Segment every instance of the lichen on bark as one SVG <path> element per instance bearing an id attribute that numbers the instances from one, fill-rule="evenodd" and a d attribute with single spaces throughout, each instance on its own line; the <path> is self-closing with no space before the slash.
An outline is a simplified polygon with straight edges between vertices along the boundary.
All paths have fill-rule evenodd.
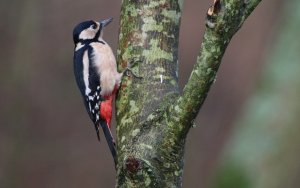
<path id="1" fill-rule="evenodd" d="M 242 1 L 236 0 L 215 0 L 213 5 L 209 10 L 207 18 L 207 27 L 200 53 L 189 81 L 180 96 L 178 84 L 178 45 L 180 24 L 183 0 L 123 0 L 122 4 L 119 39 L 118 60 L 119 70 L 125 68 L 129 63 L 136 62 L 132 68 L 135 73 L 143 78 L 129 77 L 124 77 L 116 100 L 117 128 L 117 151 L 118 155 L 117 176 L 117 187 L 181 187 L 182 179 L 185 139 L 191 125 L 204 101 L 210 86 L 213 83 L 224 52 L 231 38 L 259 1 L 255 0 Z"/>

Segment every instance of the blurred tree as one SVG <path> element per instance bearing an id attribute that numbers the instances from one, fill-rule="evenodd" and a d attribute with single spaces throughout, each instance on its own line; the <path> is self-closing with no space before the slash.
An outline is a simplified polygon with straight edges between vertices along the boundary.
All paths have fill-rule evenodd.
<path id="1" fill-rule="evenodd" d="M 226 49 L 231 39 L 261 0 L 254 0 L 243 1 L 235 0 L 214 0 L 213 6 L 208 9 L 206 23 L 206 30 L 202 44 L 201 51 L 188 82 L 183 90 L 183 94 L 179 96 L 178 81 L 178 46 L 180 22 L 183 0 L 173 1 L 134 1 L 124 0 L 121 11 L 120 36 L 118 59 L 119 66 L 123 68 L 131 61 L 137 59 L 143 61 L 136 67 L 144 79 L 124 78 L 117 99 L 117 136 L 118 144 L 117 187 L 180 187 L 182 183 L 183 161 L 186 136 L 204 101 L 211 85 L 215 81 L 215 77 Z"/>
<path id="2" fill-rule="evenodd" d="M 213 180 L 214 184 L 213 187 L 220 188 L 231 188 L 235 187 L 244 188 L 267 188 L 300 187 L 300 181 L 299 177 L 300 171 L 300 143 L 299 139 L 300 129 L 300 102 L 299 98 L 300 86 L 300 43 L 298 39 L 300 27 L 300 1 L 296 0 L 291 0 L 286 3 L 284 16 L 278 29 L 278 38 L 274 44 L 262 81 L 257 92 L 249 103 L 244 116 L 238 123 L 238 127 L 226 148 L 217 175 Z"/>

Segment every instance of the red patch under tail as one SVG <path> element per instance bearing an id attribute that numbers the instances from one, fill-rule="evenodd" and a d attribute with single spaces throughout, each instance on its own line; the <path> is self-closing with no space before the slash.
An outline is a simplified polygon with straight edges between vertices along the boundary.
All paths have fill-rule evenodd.
<path id="1" fill-rule="evenodd" d="M 113 96 L 111 95 L 105 97 L 105 101 L 102 101 L 100 105 L 100 114 L 102 120 L 103 118 L 108 125 L 110 129 L 111 127 L 112 111 L 112 106 Z"/>

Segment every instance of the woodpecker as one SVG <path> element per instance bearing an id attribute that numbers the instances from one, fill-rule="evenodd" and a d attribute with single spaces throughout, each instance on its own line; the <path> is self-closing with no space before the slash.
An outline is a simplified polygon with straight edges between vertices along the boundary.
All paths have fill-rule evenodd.
<path id="1" fill-rule="evenodd" d="M 103 29 L 113 20 L 110 18 L 99 22 L 95 21 L 84 21 L 76 26 L 73 31 L 73 38 L 75 46 L 74 53 L 74 72 L 77 84 L 83 98 L 84 104 L 91 120 L 93 121 L 96 131 L 98 139 L 100 142 L 99 131 L 100 125 L 102 128 L 110 150 L 114 159 L 116 165 L 116 155 L 115 142 L 112 135 L 111 130 L 112 106 L 113 98 L 119 87 L 123 73 L 119 73 L 117 70 L 116 60 L 111 48 L 103 39 Z"/>

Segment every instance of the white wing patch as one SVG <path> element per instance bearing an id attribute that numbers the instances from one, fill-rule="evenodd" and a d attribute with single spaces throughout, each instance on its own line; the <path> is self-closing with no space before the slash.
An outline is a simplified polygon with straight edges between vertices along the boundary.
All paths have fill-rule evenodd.
<path id="1" fill-rule="evenodd" d="M 89 64 L 88 51 L 86 50 L 83 55 L 83 78 L 85 85 L 85 92 L 86 96 L 89 96 L 89 94 L 91 91 L 91 89 L 89 87 Z"/>

